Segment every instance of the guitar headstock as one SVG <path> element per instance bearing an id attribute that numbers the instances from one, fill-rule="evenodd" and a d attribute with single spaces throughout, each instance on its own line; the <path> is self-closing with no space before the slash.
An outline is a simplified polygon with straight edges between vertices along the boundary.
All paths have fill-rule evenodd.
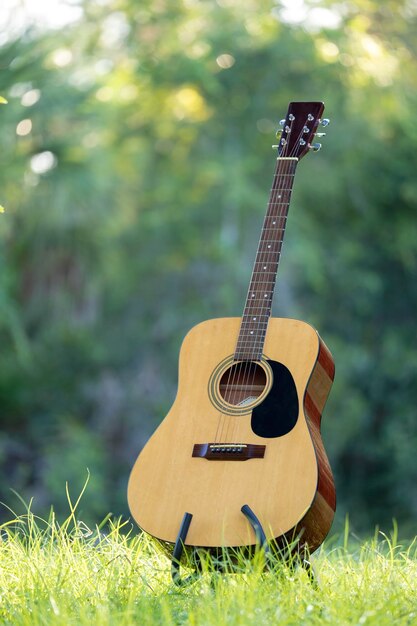
<path id="1" fill-rule="evenodd" d="M 277 137 L 279 138 L 278 151 L 280 157 L 297 157 L 299 160 L 311 150 L 318 151 L 321 147 L 320 143 L 312 143 L 318 127 L 320 123 L 324 126 L 328 126 L 329 120 L 321 119 L 322 114 L 324 110 L 324 104 L 321 102 L 291 102 L 285 119 L 280 122 L 282 128 L 277 133 Z M 322 136 L 326 133 L 317 133 L 317 136 Z"/>

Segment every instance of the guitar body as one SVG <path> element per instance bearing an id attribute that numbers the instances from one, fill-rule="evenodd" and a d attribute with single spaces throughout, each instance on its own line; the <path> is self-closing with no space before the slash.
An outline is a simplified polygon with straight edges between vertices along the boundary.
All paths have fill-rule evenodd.
<path id="1" fill-rule="evenodd" d="M 270 318 L 266 334 L 262 359 L 250 379 L 256 392 L 244 392 L 231 365 L 242 318 L 219 318 L 196 325 L 185 338 L 180 352 L 178 392 L 171 410 L 139 455 L 131 474 L 128 489 L 129 508 L 142 530 L 165 542 L 174 543 L 185 511 L 193 515 L 185 546 L 213 549 L 223 547 L 248 547 L 256 544 L 252 528 L 240 509 L 246 503 L 258 516 L 268 539 L 279 543 L 299 535 L 301 543 L 312 551 L 321 544 L 331 525 L 335 508 L 335 491 L 331 472 L 320 435 L 321 414 L 334 378 L 334 365 L 330 353 L 315 330 L 304 322 L 288 319 Z M 192 456 L 214 442 L 239 451 L 215 451 L 217 455 Z M 239 457 L 240 446 L 259 446 L 263 456 Z M 236 398 L 225 395 L 224 389 L 234 385 Z"/>

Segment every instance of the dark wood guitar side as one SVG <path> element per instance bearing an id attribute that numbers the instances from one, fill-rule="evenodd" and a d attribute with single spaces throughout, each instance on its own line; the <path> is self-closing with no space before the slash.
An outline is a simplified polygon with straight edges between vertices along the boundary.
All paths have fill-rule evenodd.
<path id="1" fill-rule="evenodd" d="M 297 162 L 309 151 L 324 109 L 321 102 L 293 103 L 289 105 L 278 147 L 278 155 L 269 202 L 242 317 L 209 320 L 194 327 L 185 338 L 180 352 L 178 392 L 171 410 L 145 446 L 135 464 L 129 480 L 128 497 L 131 512 L 140 527 L 165 545 L 174 547 L 185 511 L 193 515 L 185 540 L 185 548 L 190 552 L 202 548 L 214 553 L 229 548 L 253 551 L 257 541 L 253 526 L 242 512 L 242 506 L 247 505 L 257 516 L 268 541 L 278 548 L 297 539 L 297 549 L 313 551 L 322 543 L 330 528 L 335 510 L 335 491 L 333 478 L 320 433 L 321 415 L 334 378 L 334 364 L 330 352 L 315 330 L 303 321 L 271 317 L 272 299 Z"/>

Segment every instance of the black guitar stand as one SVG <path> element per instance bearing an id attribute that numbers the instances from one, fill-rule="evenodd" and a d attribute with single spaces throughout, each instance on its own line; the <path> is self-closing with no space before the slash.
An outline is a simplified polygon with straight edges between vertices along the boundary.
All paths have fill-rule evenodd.
<path id="1" fill-rule="evenodd" d="M 198 570 L 184 579 L 181 578 L 180 571 L 180 562 L 184 547 L 185 540 L 187 535 L 192 518 L 192 514 L 186 512 L 184 515 L 176 541 L 174 547 L 171 565 L 171 574 L 173 582 L 178 586 L 184 586 L 193 582 L 198 576 Z"/>
<path id="2" fill-rule="evenodd" d="M 195 572 L 183 579 L 181 578 L 180 569 L 180 563 L 184 548 L 186 537 L 193 517 L 191 513 L 186 512 L 183 517 L 179 532 L 176 539 L 172 556 L 171 569 L 171 576 L 174 583 L 178 586 L 185 586 L 191 584 L 201 575 L 197 565 Z M 246 504 L 241 507 L 241 511 L 249 521 L 254 531 L 258 548 L 263 550 L 266 557 L 270 557 L 270 548 L 268 544 L 264 530 L 258 518 L 249 506 Z M 314 587 L 318 586 L 317 578 L 312 565 L 306 558 L 300 558 L 299 564 L 305 569 L 309 577 L 310 582 Z"/>
<path id="3" fill-rule="evenodd" d="M 241 508 L 241 512 L 245 515 L 252 527 L 254 531 L 257 543 L 260 548 L 264 549 L 265 554 L 269 554 L 270 552 L 265 533 L 259 520 L 252 510 L 249 506 L 245 504 Z"/>

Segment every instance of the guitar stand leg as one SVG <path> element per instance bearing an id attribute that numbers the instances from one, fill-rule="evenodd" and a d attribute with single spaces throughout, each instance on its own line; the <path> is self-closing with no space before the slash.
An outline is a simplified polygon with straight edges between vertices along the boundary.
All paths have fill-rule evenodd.
<path id="1" fill-rule="evenodd" d="M 241 509 L 242 513 L 246 516 L 254 531 L 258 545 L 264 550 L 266 556 L 270 555 L 270 551 L 265 533 L 259 520 L 252 510 L 248 505 L 244 505 Z M 307 558 L 300 557 L 299 564 L 301 566 L 305 569 L 308 575 L 311 585 L 315 588 L 319 588 L 318 580 L 312 564 Z"/>
<path id="2" fill-rule="evenodd" d="M 181 578 L 180 571 L 180 563 L 185 541 L 192 518 L 192 514 L 186 512 L 183 517 L 179 532 L 175 543 L 172 557 L 171 570 L 172 581 L 178 586 L 184 586 L 189 584 L 194 581 L 198 574 L 196 572 L 183 579 Z"/>
<path id="3" fill-rule="evenodd" d="M 249 506 L 246 504 L 241 507 L 241 511 L 246 517 L 251 525 L 253 529 L 255 534 L 256 540 L 260 548 L 264 550 L 265 555 L 268 555 L 270 551 L 264 530 L 259 520 L 255 514 Z"/>

